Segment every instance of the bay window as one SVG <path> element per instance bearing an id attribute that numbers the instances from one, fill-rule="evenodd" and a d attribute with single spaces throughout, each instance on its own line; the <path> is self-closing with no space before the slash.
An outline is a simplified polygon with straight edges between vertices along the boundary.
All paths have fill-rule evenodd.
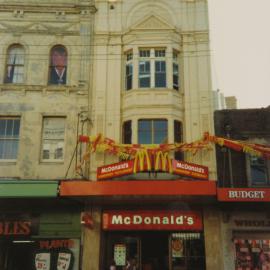
<path id="1" fill-rule="evenodd" d="M 135 88 L 143 89 L 148 88 L 169 88 L 179 90 L 179 54 L 177 50 L 172 50 L 167 52 L 168 48 L 138 48 L 138 55 L 133 53 L 132 49 L 125 53 L 125 90 L 129 90 Z"/>

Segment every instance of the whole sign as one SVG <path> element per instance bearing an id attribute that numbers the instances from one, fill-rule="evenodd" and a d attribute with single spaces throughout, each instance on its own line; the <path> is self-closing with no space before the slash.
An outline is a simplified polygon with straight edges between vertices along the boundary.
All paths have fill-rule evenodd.
<path id="1" fill-rule="evenodd" d="M 172 165 L 173 173 L 178 175 L 182 175 L 193 178 L 203 179 L 207 180 L 209 176 L 208 169 L 208 167 L 191 163 L 189 163 L 181 161 L 176 160 L 172 160 Z"/>
<path id="2" fill-rule="evenodd" d="M 121 162 L 108 165 L 100 167 L 97 168 L 97 179 L 100 180 L 105 179 L 109 179 L 125 175 L 133 174 L 134 160 L 130 160 L 122 162 Z"/>
<path id="3" fill-rule="evenodd" d="M 218 188 L 217 193 L 219 202 L 220 201 L 240 201 L 244 202 L 259 201 L 270 201 L 270 189 L 256 188 Z"/>
<path id="4" fill-rule="evenodd" d="M 202 218 L 200 212 L 194 211 L 150 211 L 152 210 L 144 211 L 137 211 L 107 211 L 103 213 L 103 229 L 106 230 L 202 230 L 203 227 L 202 222 Z"/>

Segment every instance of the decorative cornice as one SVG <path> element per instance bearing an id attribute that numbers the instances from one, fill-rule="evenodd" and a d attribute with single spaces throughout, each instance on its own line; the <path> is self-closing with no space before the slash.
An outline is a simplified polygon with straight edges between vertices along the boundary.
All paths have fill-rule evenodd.
<path id="1" fill-rule="evenodd" d="M 5 92 L 10 92 L 15 93 L 13 92 L 20 93 L 33 92 L 50 93 L 48 92 L 63 93 L 68 94 L 72 93 L 76 93 L 79 95 L 87 95 L 87 90 L 85 87 L 75 86 L 71 86 L 65 85 L 57 86 L 52 85 L 48 86 L 38 85 L 28 85 L 24 84 L 20 85 L 16 84 L 0 84 L 0 95 Z"/>
<path id="2" fill-rule="evenodd" d="M 85 11 L 90 11 L 88 12 L 92 14 L 96 13 L 97 9 L 96 9 L 95 5 L 90 4 L 86 5 L 81 5 L 61 4 L 52 4 L 54 5 L 44 4 L 33 5 L 25 4 L 1 4 L 0 7 L 0 12 L 13 12 L 16 10 L 20 10 L 24 12 L 24 13 L 28 12 L 29 13 L 50 13 L 63 12 L 67 14 L 80 14 L 85 15 Z"/>

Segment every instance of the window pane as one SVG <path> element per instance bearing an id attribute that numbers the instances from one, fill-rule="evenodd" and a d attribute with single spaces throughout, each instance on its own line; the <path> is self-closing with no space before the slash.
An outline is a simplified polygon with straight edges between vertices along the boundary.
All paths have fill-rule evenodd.
<path id="1" fill-rule="evenodd" d="M 8 51 L 8 57 L 6 69 L 6 73 L 4 82 L 7 83 L 22 83 L 24 79 L 24 57 L 25 57 L 24 53 L 24 49 L 21 45 L 16 45 L 11 47 Z"/>
<path id="2" fill-rule="evenodd" d="M 155 87 L 166 87 L 166 62 L 164 61 L 155 61 Z"/>
<path id="3" fill-rule="evenodd" d="M 132 85 L 133 73 L 133 65 L 131 64 L 127 64 L 126 67 L 126 90 L 128 90 L 132 89 Z"/>
<path id="4" fill-rule="evenodd" d="M 43 119 L 43 140 L 42 155 L 42 159 L 57 160 L 59 160 L 63 159 L 64 149 L 64 144 L 65 122 L 65 118 L 52 118 L 48 117 Z"/>
<path id="5" fill-rule="evenodd" d="M 18 137 L 19 133 L 20 125 L 20 120 L 16 119 L 18 120 L 14 120 L 14 124 L 13 133 L 14 137 Z"/>
<path id="6" fill-rule="evenodd" d="M 0 137 L 4 136 L 6 133 L 6 126 L 7 122 L 6 119 L 0 119 Z"/>
<path id="7" fill-rule="evenodd" d="M 132 142 L 131 143 L 132 139 L 132 121 L 126 121 L 125 123 L 124 121 L 123 128 L 123 143 L 126 144 L 131 144 Z"/>
<path id="8" fill-rule="evenodd" d="M 155 57 L 165 57 L 165 50 L 163 49 L 159 50 L 155 50 Z"/>
<path id="9" fill-rule="evenodd" d="M 150 50 L 141 50 L 139 51 L 140 57 L 150 57 Z"/>
<path id="10" fill-rule="evenodd" d="M 250 164 L 251 176 L 252 184 L 257 185 L 261 185 L 266 184 L 267 180 L 267 169 L 265 160 L 261 158 L 257 157 L 250 157 Z"/>
<path id="11" fill-rule="evenodd" d="M 150 144 L 152 143 L 151 132 L 152 131 L 139 131 L 138 142 L 140 144 Z"/>
<path id="12" fill-rule="evenodd" d="M 139 87 L 150 87 L 150 62 L 148 61 L 140 61 L 139 66 Z"/>
<path id="13" fill-rule="evenodd" d="M 168 142 L 167 133 L 167 131 L 156 131 L 154 134 L 154 144 L 164 144 Z"/>
<path id="14" fill-rule="evenodd" d="M 139 120 L 138 125 L 138 135 L 139 141 L 137 142 L 144 144 L 156 144 L 167 143 L 167 120 L 154 119 L 154 120 L 148 119 L 150 120 Z"/>

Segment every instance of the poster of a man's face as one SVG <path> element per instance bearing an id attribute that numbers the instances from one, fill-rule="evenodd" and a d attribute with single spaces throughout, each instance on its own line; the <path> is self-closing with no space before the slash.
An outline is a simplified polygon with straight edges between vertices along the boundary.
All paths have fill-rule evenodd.
<path id="1" fill-rule="evenodd" d="M 67 63 L 67 54 L 66 49 L 62 46 L 57 46 L 53 48 L 51 52 L 51 57 L 50 61 L 51 61 L 50 65 L 49 84 L 66 84 Z"/>

